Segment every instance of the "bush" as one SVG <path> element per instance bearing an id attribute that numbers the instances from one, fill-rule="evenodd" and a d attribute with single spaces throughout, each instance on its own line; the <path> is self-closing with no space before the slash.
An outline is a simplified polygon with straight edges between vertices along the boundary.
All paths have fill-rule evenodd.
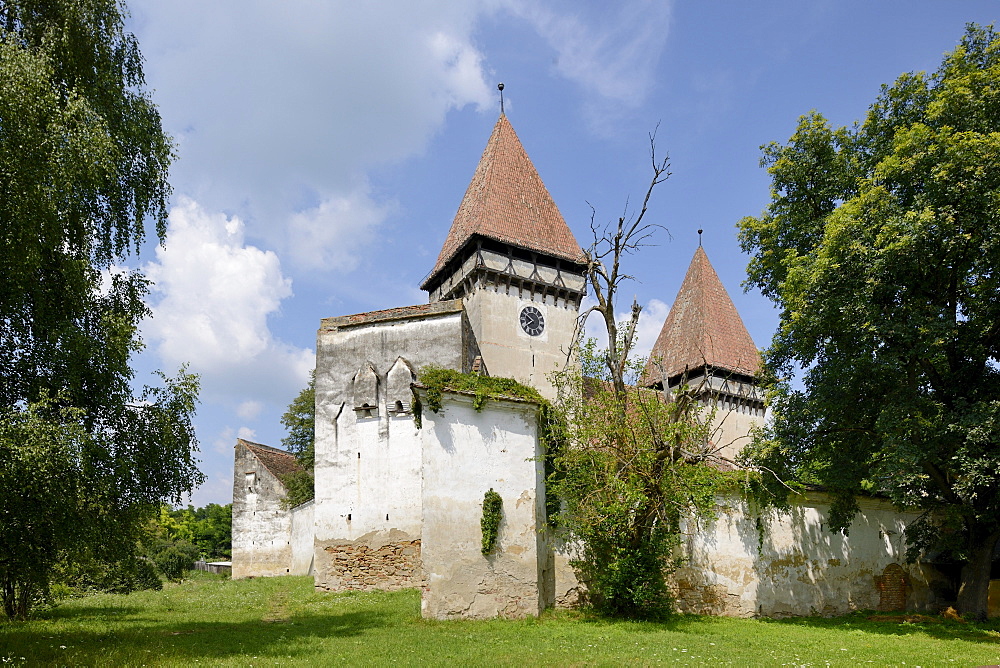
<path id="1" fill-rule="evenodd" d="M 178 581 L 183 578 L 184 572 L 194 569 L 194 563 L 199 557 L 199 548 L 188 541 L 159 541 L 149 550 L 152 560 L 158 570 L 171 581 Z"/>

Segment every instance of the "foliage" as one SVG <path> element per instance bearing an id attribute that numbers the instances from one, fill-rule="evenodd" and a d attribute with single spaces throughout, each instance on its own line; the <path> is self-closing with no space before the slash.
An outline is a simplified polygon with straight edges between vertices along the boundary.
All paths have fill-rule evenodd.
<path id="1" fill-rule="evenodd" d="M 282 445 L 295 455 L 302 469 L 286 475 L 280 478 L 286 490 L 285 505 L 291 508 L 313 499 L 315 495 L 314 480 L 315 452 L 315 371 L 313 371 L 307 385 L 291 403 L 281 418 L 281 422 L 289 432 L 282 440 Z"/>
<path id="2" fill-rule="evenodd" d="M 156 567 L 165 577 L 174 582 L 180 581 L 186 571 L 194 569 L 194 563 L 199 557 L 199 548 L 190 542 L 183 540 L 172 541 L 168 540 L 160 540 L 153 543 L 149 550 L 149 556 Z"/>
<path id="3" fill-rule="evenodd" d="M 158 590 L 162 588 L 160 573 L 156 566 L 148 558 L 132 556 L 115 562 L 110 562 L 95 558 L 92 553 L 76 553 L 72 560 L 62 560 L 54 566 L 52 573 L 52 586 L 53 598 L 63 598 L 70 596 L 88 595 L 100 592 L 123 594 L 144 590 Z"/>
<path id="4" fill-rule="evenodd" d="M 729 483 L 724 475 L 707 463 L 711 415 L 703 415 L 692 394 L 683 391 L 668 397 L 659 392 L 628 385 L 619 394 L 608 376 L 612 373 L 604 351 L 599 351 L 592 339 L 580 348 L 580 367 L 556 375 L 555 384 L 561 392 L 557 408 L 563 419 L 565 446 L 554 455 L 546 490 L 560 500 L 561 508 L 556 517 L 558 529 L 569 542 L 579 542 L 581 553 L 574 563 L 597 610 L 614 615 L 657 617 L 671 610 L 665 577 L 679 565 L 674 557 L 685 521 L 713 513 L 716 493 Z M 640 373 L 644 363 L 640 359 L 620 367 L 627 373 Z"/>
<path id="5" fill-rule="evenodd" d="M 162 592 L 141 592 L 126 596 L 104 594 L 70 601 L 27 622 L 0 626 L 0 661 L 14 665 L 127 666 L 241 666 L 267 664 L 298 666 L 328 665 L 333 657 L 347 665 L 496 665 L 509 666 L 648 665 L 661 663 L 750 666 L 827 665 L 842 667 L 904 663 L 908 665 L 985 665 L 996 663 L 998 624 L 965 624 L 934 616 L 854 614 L 846 617 L 769 620 L 686 615 L 663 623 L 600 619 L 579 611 L 559 610 L 522 620 L 502 619 L 430 623 L 420 617 L 420 591 L 414 589 L 392 592 L 347 592 L 337 595 L 316 591 L 311 576 L 230 580 L 197 571 L 179 585 L 167 584 Z"/>
<path id="6" fill-rule="evenodd" d="M 232 504 L 220 505 L 211 503 L 197 509 L 190 505 L 184 509 L 171 509 L 165 505 L 161 505 L 159 518 L 154 533 L 155 537 L 171 541 L 185 541 L 194 545 L 198 550 L 198 557 L 205 560 L 220 559 L 227 559 L 231 558 L 232 532 Z"/>
<path id="7" fill-rule="evenodd" d="M 741 244 L 752 256 L 748 281 L 781 307 L 781 324 L 764 359 L 770 374 L 774 423 L 751 451 L 752 458 L 787 479 L 823 484 L 834 496 L 830 528 L 847 531 L 858 509 L 857 496 L 870 493 L 884 494 L 898 506 L 925 511 L 907 531 L 911 559 L 919 549 L 945 549 L 964 563 L 958 606 L 966 615 L 985 615 L 990 561 L 1000 533 L 1000 39 L 993 29 L 969 26 L 961 42 L 934 74 L 908 73 L 884 87 L 861 125 L 835 129 L 816 111 L 803 117 L 789 143 L 764 146 L 762 162 L 772 177 L 772 202 L 762 216 L 741 220 Z M 784 490 L 775 483 L 775 494 L 782 498 Z M 801 386 L 789 381 L 799 372 Z"/>
<path id="8" fill-rule="evenodd" d="M 491 487 L 484 496 L 481 524 L 482 538 L 481 551 L 483 555 L 489 555 L 495 547 L 497 541 L 502 514 L 503 502 L 502 497 Z"/>
<path id="9" fill-rule="evenodd" d="M 192 456 L 197 444 L 191 422 L 199 383 L 186 372 L 133 396 L 130 355 L 142 346 L 136 328 L 148 311 L 144 301 L 149 282 L 139 273 L 121 268 L 145 240 L 144 221 L 151 218 L 161 242 L 165 234 L 171 142 L 162 130 L 158 113 L 143 89 L 142 60 L 134 37 L 125 31 L 125 8 L 117 0 L 65 0 L 41 3 L 31 0 L 0 0 L 0 235 L 0 262 L 5 274 L 0 290 L 0 444 L 3 514 L 0 520 L 0 588 L 8 616 L 25 617 L 35 600 L 44 600 L 54 563 L 88 548 L 99 559 L 113 564 L 134 557 L 141 527 L 164 499 L 177 499 L 202 479 Z"/>
<path id="10" fill-rule="evenodd" d="M 473 407 L 480 412 L 489 398 L 516 398 L 535 402 L 541 405 L 547 403 L 535 389 L 510 378 L 488 376 L 472 373 L 464 373 L 454 370 L 427 365 L 419 373 L 419 382 L 426 387 L 427 407 L 435 413 L 440 412 L 443 393 L 446 389 L 452 391 L 474 394 Z"/>

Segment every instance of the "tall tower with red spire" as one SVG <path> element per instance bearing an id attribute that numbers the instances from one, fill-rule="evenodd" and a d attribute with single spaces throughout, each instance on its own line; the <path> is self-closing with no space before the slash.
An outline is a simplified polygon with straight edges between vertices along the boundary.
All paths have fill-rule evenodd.
<path id="1" fill-rule="evenodd" d="M 670 392 L 686 385 L 698 392 L 702 401 L 716 411 L 712 440 L 723 456 L 734 457 L 745 442 L 753 424 L 762 422 L 764 414 L 763 396 L 756 382 L 760 369 L 760 355 L 736 308 L 700 244 L 693 257 L 683 282 L 650 354 L 644 373 L 645 386 Z"/>
<path id="2" fill-rule="evenodd" d="M 513 377 L 539 389 L 546 396 L 554 394 L 546 376 L 564 366 L 575 329 L 579 305 L 585 293 L 584 260 L 581 250 L 505 114 L 501 113 L 446 237 L 434 267 L 421 284 L 432 302 L 462 298 L 468 323 L 485 366 L 492 375 Z"/>

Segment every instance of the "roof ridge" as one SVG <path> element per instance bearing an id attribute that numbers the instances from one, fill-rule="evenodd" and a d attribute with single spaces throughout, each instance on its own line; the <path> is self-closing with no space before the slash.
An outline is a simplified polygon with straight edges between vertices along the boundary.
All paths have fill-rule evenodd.
<path id="1" fill-rule="evenodd" d="M 702 367 L 710 367 L 754 378 L 760 371 L 759 352 L 740 315 L 703 249 L 700 245 L 696 250 L 681 286 L 651 352 L 643 373 L 643 384 L 652 385 Z"/>
<path id="2" fill-rule="evenodd" d="M 456 213 L 433 269 L 420 287 L 426 289 L 445 267 L 475 235 L 481 236 L 517 247 L 573 262 L 583 262 L 583 253 L 505 114 L 500 114 Z"/>

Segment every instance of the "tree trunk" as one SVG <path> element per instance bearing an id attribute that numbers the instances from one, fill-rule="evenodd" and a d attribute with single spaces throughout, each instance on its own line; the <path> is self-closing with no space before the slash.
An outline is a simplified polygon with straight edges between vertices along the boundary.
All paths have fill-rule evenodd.
<path id="1" fill-rule="evenodd" d="M 956 605 L 959 613 L 966 619 L 972 621 L 983 621 L 987 618 L 988 602 L 988 594 L 993 553 L 1000 536 L 1000 532 L 994 532 L 977 541 L 971 550 L 969 559 L 963 566 L 961 572 L 961 582 Z"/>

